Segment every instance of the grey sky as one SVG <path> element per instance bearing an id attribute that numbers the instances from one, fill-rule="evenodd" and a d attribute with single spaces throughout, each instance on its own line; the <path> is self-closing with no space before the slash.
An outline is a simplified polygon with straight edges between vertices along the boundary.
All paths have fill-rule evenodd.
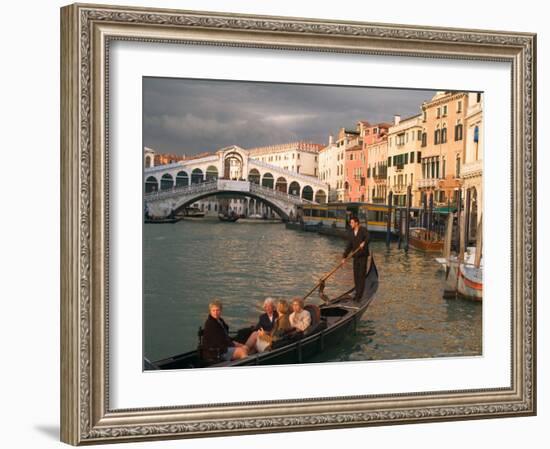
<path id="1" fill-rule="evenodd" d="M 384 121 L 391 122 L 395 114 L 399 114 L 404 118 L 419 113 L 422 102 L 432 98 L 436 91 L 290 84 L 160 78 L 144 78 L 143 85 L 144 136 L 143 143 L 159 152 L 191 155 L 206 151 L 210 152 L 233 144 L 246 148 L 303 140 L 323 144 L 327 143 L 329 133 L 335 135 L 340 127 L 353 128 L 359 119 L 375 123 Z"/>

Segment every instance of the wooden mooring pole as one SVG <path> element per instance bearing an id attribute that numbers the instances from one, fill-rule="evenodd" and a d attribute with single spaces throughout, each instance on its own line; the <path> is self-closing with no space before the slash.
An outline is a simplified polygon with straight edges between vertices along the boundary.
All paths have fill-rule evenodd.
<path id="1" fill-rule="evenodd" d="M 407 188 L 406 210 L 405 223 L 405 245 L 404 249 L 407 253 L 408 252 L 409 246 L 409 240 L 410 218 L 410 212 L 412 200 L 411 184 Z"/>
<path id="2" fill-rule="evenodd" d="M 386 247 L 388 248 L 390 247 L 391 235 L 392 212 L 392 206 L 393 194 L 390 190 L 388 197 L 387 204 L 388 204 L 387 219 L 386 241 Z"/>

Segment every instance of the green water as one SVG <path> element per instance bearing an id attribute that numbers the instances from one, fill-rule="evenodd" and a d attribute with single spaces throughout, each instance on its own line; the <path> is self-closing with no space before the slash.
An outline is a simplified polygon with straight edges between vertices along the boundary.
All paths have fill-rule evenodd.
<path id="1" fill-rule="evenodd" d="M 224 223 L 216 221 L 183 221 L 169 225 L 144 225 L 143 268 L 144 355 L 152 361 L 196 348 L 198 327 L 203 324 L 208 312 L 207 305 L 212 298 L 222 299 L 224 306 L 223 315 L 232 330 L 255 323 L 265 296 L 287 299 L 308 292 L 322 275 L 332 269 L 341 259 L 344 243 L 341 239 L 285 229 L 281 224 Z M 482 308 L 480 304 L 463 300 L 442 298 L 444 277 L 433 257 L 413 250 L 405 253 L 394 245 L 388 251 L 383 242 L 370 242 L 380 274 L 380 285 L 374 301 L 365 314 L 356 332 L 338 346 L 312 361 L 380 360 L 467 355 L 481 355 Z M 327 283 L 326 293 L 333 295 L 348 290 L 353 283 L 350 263 Z M 315 294 L 310 301 L 322 303 Z"/>

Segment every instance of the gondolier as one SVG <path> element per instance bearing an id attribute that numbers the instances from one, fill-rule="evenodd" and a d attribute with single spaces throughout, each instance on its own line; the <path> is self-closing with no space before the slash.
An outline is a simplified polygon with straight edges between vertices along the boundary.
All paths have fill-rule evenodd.
<path id="1" fill-rule="evenodd" d="M 353 216 L 350 220 L 350 224 L 351 228 L 348 239 L 348 244 L 343 254 L 342 264 L 344 264 L 349 254 L 353 251 L 353 267 L 355 291 L 354 301 L 360 301 L 362 297 L 365 285 L 365 277 L 367 269 L 369 255 L 368 242 L 368 232 L 366 228 L 360 225 L 359 219 Z"/>

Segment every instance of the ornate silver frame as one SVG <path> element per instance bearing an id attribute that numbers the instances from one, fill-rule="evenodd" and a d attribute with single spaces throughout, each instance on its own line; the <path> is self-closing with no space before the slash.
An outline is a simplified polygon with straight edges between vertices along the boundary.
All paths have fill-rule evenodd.
<path id="1" fill-rule="evenodd" d="M 425 27 L 248 15 L 75 4 L 61 9 L 61 422 L 61 440 L 74 445 L 97 443 L 349 427 L 360 426 L 530 415 L 536 414 L 536 289 L 536 188 L 535 153 L 536 35 L 523 33 Z M 130 410 L 109 409 L 108 360 L 108 229 L 107 222 L 108 182 L 106 65 L 110 42 L 114 39 L 314 51 L 507 61 L 512 64 L 512 253 L 512 371 L 511 388 L 344 398 L 323 398 L 208 406 Z"/>

